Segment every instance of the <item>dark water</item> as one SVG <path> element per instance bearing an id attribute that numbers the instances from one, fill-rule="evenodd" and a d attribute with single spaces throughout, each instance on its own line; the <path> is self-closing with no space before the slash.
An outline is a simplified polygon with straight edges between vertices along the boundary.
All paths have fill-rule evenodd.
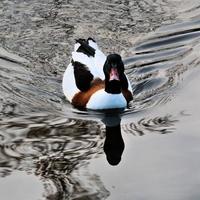
<path id="1" fill-rule="evenodd" d="M 137 1 L 120 0 L 100 1 L 76 1 L 65 0 L 39 1 L 3 0 L 0 4 L 0 178 L 0 199 L 4 200 L 19 199 L 82 200 L 91 199 L 128 200 L 132 199 L 141 200 L 200 200 L 200 172 L 199 168 L 200 138 L 199 132 L 200 92 L 199 85 L 200 81 L 200 0 L 188 1 L 157 0 Z M 128 109 L 120 113 L 101 113 L 80 111 L 74 108 L 65 100 L 61 87 L 62 75 L 69 61 L 69 56 L 72 51 L 75 37 L 95 37 L 102 50 L 106 53 L 115 51 L 122 54 L 126 67 L 126 72 L 131 82 L 134 93 L 134 100 Z"/>

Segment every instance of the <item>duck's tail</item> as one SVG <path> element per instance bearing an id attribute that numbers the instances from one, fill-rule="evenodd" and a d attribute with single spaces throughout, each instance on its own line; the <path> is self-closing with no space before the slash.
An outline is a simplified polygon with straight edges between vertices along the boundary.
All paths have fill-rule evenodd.
<path id="1" fill-rule="evenodd" d="M 97 44 L 94 39 L 90 38 L 86 39 L 77 39 L 76 42 L 74 49 L 74 50 L 72 53 L 72 60 L 76 62 L 78 62 L 84 64 L 93 75 L 95 77 L 101 78 L 103 81 L 105 78 L 105 74 L 104 76 L 103 68 L 106 58 L 106 57 L 103 53 L 99 48 Z"/>
<path id="2" fill-rule="evenodd" d="M 88 40 L 84 39 L 78 39 L 76 40 L 75 49 L 76 52 L 81 52 L 85 54 L 90 57 L 90 56 L 94 57 L 95 56 L 95 52 L 97 47 L 97 45 L 94 39 L 90 38 L 86 39 Z"/>

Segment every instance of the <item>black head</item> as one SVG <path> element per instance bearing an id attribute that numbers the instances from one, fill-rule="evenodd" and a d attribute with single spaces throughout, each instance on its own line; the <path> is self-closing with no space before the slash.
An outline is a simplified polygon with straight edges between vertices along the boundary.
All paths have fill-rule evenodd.
<path id="1" fill-rule="evenodd" d="M 121 92 L 122 89 L 127 89 L 128 87 L 128 82 L 124 73 L 124 65 L 121 56 L 117 54 L 111 54 L 109 55 L 108 55 L 105 63 L 103 68 L 105 76 L 105 91 L 109 93 L 116 94 L 122 93 Z"/>

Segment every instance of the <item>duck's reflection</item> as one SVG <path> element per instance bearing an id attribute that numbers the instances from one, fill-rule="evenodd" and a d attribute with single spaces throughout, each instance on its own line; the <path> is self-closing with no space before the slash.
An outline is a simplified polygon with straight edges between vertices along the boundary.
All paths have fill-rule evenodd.
<path id="1" fill-rule="evenodd" d="M 106 155 L 107 160 L 110 165 L 117 165 L 120 163 L 123 151 L 124 151 L 125 145 L 122 136 L 121 131 L 121 127 L 120 125 L 121 119 L 119 115 L 120 114 L 106 114 L 104 119 L 103 120 L 103 121 L 106 126 L 106 135 L 104 145 L 104 151 Z"/>

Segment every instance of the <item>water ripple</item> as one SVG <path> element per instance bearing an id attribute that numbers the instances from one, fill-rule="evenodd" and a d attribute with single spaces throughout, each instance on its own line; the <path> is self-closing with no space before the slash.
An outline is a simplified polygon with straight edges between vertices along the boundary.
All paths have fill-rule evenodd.
<path id="1" fill-rule="evenodd" d="M 36 169 L 36 174 L 42 177 L 47 188 L 47 193 L 44 195 L 55 197 L 55 195 L 63 198 L 75 192 L 76 188 L 72 188 L 70 181 L 76 181 L 75 177 L 72 177 L 71 173 L 75 171 L 79 167 L 83 165 L 92 157 L 101 153 L 104 133 L 101 130 L 101 126 L 95 122 L 80 120 L 69 119 L 52 116 L 52 121 L 49 115 L 35 115 L 31 116 L 25 117 L 24 116 L 11 119 L 9 117 L 0 121 L 1 132 L 0 133 L 1 138 L 0 147 L 0 151 L 1 159 L 0 163 L 1 167 L 0 171 L 1 178 L 9 174 L 6 169 L 10 171 L 18 169 L 19 170 L 27 171 L 31 172 Z"/>
<path id="2" fill-rule="evenodd" d="M 163 117 L 158 117 L 147 119 L 149 118 L 144 118 L 140 119 L 137 123 L 132 123 L 124 125 L 122 128 L 124 132 L 134 134 L 132 135 L 137 135 L 142 136 L 146 134 L 150 134 L 155 133 L 164 134 L 173 132 L 175 130 L 174 126 L 177 121 L 176 119 L 173 119 L 173 116 L 167 115 Z"/>
<path id="3" fill-rule="evenodd" d="M 44 0 L 33 0 L 25 2 L 20 0 L 3 0 L 0 6 L 0 72 L 0 177 L 10 176 L 14 170 L 20 170 L 40 176 L 45 188 L 44 198 L 53 200 L 60 199 L 106 199 L 110 194 L 97 175 L 89 173 L 87 166 L 91 159 L 102 154 L 105 135 L 105 127 L 100 121 L 105 117 L 105 113 L 78 110 L 72 107 L 66 100 L 61 90 L 62 75 L 68 63 L 75 38 L 97 36 L 97 41 L 105 53 L 118 52 L 123 56 L 127 74 L 130 80 L 134 94 L 134 99 L 126 110 L 118 115 L 125 121 L 122 127 L 122 132 L 140 136 L 154 133 L 163 134 L 174 132 L 177 119 L 171 115 L 148 117 L 143 113 L 152 110 L 159 106 L 169 103 L 177 89 L 182 83 L 189 72 L 200 66 L 200 41 L 199 0 L 192 2 L 184 0 L 180 4 L 180 1 L 151 0 L 139 1 L 120 0 L 102 1 L 52 0 L 48 2 Z M 173 24 L 160 27 L 162 24 Z M 181 21 L 174 23 L 176 19 Z M 134 121 L 136 115 L 138 119 Z"/>
<path id="4" fill-rule="evenodd" d="M 134 94 L 135 94 L 133 103 L 131 105 L 130 109 L 139 109 L 150 108 L 160 103 L 162 98 L 167 95 L 170 100 L 170 92 L 172 95 L 173 89 L 181 82 L 181 77 L 186 71 L 190 70 L 198 65 L 199 59 L 196 53 L 199 49 L 200 33 L 200 24 L 195 21 L 192 27 L 192 22 L 185 24 L 173 25 L 168 26 L 170 27 L 165 26 L 163 31 L 162 27 L 157 32 L 149 34 L 143 41 L 137 42 L 136 47 L 132 49 L 135 55 L 125 60 L 127 67 L 127 71 L 132 83 Z M 175 25 L 176 29 L 172 29 Z M 157 104 L 155 101 L 155 96 L 156 98 Z"/>

